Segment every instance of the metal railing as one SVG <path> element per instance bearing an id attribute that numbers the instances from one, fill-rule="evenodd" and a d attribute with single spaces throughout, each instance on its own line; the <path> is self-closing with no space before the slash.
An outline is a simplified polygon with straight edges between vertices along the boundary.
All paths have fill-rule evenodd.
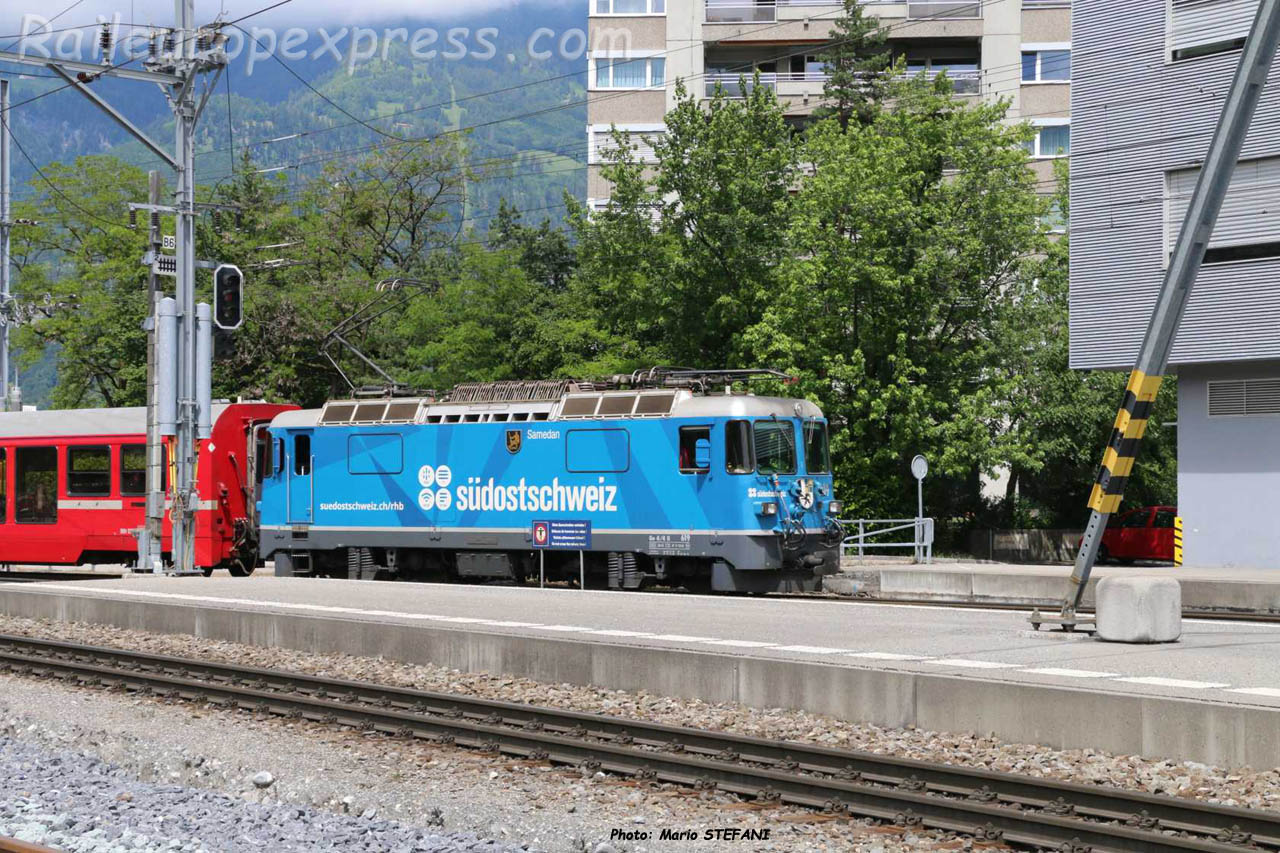
<path id="1" fill-rule="evenodd" d="M 736 72 L 713 72 L 705 75 L 705 97 L 710 98 L 714 96 L 718 85 L 727 97 L 740 98 L 750 93 L 755 85 L 754 71 Z M 931 78 L 945 72 L 954 85 L 954 93 L 962 95 L 975 95 L 980 93 L 982 70 L 961 70 L 930 69 L 908 71 L 904 76 L 925 76 Z M 769 72 L 760 74 L 758 84 L 776 93 L 778 84 L 823 83 L 830 79 L 830 74 L 823 71 L 807 71 L 803 72 Z"/>
<path id="2" fill-rule="evenodd" d="M 912 548 L 915 562 L 931 563 L 934 538 L 934 519 L 930 517 L 905 519 L 842 519 L 846 534 L 842 544 L 842 553 L 851 555 L 855 549 L 857 557 L 864 557 L 868 549 Z M 912 531 L 912 539 L 908 541 L 882 541 L 878 537 L 908 530 Z"/>

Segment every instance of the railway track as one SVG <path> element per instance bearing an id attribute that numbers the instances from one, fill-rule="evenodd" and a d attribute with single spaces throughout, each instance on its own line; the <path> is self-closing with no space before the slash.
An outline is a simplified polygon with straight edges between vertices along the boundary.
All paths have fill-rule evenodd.
<path id="1" fill-rule="evenodd" d="M 1018 846 L 1075 853 L 1121 851 L 1203 851 L 1280 850 L 1280 813 L 1234 808 L 1148 794 L 886 756 L 497 701 L 0 634 L 0 670 L 158 696 L 433 741 L 533 761 L 705 789 L 714 788 L 747 797 L 814 808 L 830 814 L 856 816 L 959 833 Z"/>

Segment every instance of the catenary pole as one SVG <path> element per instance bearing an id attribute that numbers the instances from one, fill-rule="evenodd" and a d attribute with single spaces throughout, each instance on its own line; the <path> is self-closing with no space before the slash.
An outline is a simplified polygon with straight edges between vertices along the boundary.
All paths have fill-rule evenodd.
<path id="1" fill-rule="evenodd" d="M 176 275 L 176 303 L 178 344 L 176 348 L 176 411 L 172 467 L 176 473 L 173 491 L 173 563 L 176 574 L 195 573 L 195 540 L 197 424 L 197 389 L 195 274 L 195 129 L 200 115 L 227 64 L 220 21 L 202 29 L 196 26 L 194 0 L 175 0 L 175 27 L 162 36 L 163 50 L 153 42 L 151 56 L 143 59 L 143 69 L 126 67 L 136 56 L 115 64 L 110 60 L 116 48 L 110 36 L 104 36 L 102 64 L 28 56 L 25 52 L 0 51 L 0 61 L 47 67 L 135 138 L 175 170 L 177 182 L 173 206 L 142 205 L 151 213 L 166 212 L 176 216 L 175 255 L 172 272 Z M 104 76 L 158 84 L 169 102 L 175 121 L 174 155 L 114 109 L 90 87 Z M 209 71 L 217 74 L 197 98 L 197 80 Z M 153 252 L 153 265 L 159 261 Z"/>
<path id="2" fill-rule="evenodd" d="M 1171 349 L 1236 166 L 1280 40 L 1280 0 L 1261 0 L 1185 216 L 1134 368 L 1132 372 L 1089 501 L 1090 517 L 1073 569 L 1059 622 L 1068 628 L 1077 623 L 1076 614 L 1098 553 L 1109 515 L 1117 511 L 1142 440 L 1152 406 L 1168 366 Z"/>
<path id="3" fill-rule="evenodd" d="M 165 508 L 164 473 L 164 457 L 157 415 L 157 385 L 158 381 L 155 320 L 158 301 L 163 295 L 160 289 L 159 277 L 153 268 L 149 273 L 147 303 L 151 322 L 147 324 L 147 434 L 146 457 L 146 521 L 140 540 L 138 569 L 158 573 L 163 572 L 163 523 Z M 163 244 L 160 212 L 155 209 L 147 211 L 150 250 L 154 256 L 161 252 Z M 162 179 L 159 171 L 149 171 L 149 204 L 158 209 L 162 201 Z"/>

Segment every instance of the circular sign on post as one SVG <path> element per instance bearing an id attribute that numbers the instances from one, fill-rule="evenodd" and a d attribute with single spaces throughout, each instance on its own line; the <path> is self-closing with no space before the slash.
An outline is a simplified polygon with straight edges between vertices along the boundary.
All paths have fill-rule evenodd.
<path id="1" fill-rule="evenodd" d="M 927 459 L 922 455 L 916 455 L 911 462 L 911 469 L 912 473 L 917 480 L 922 480 L 927 476 L 929 467 Z"/>

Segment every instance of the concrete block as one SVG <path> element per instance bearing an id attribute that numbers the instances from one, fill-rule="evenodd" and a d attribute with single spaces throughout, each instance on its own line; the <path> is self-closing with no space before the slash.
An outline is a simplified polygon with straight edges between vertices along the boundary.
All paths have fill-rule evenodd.
<path id="1" fill-rule="evenodd" d="M 1098 637 L 1104 641 L 1130 643 L 1156 643 L 1177 641 L 1181 633 L 1182 594 L 1180 584 L 1176 579 L 1159 577 L 1113 577 L 1102 578 L 1096 588 L 1096 625 Z"/>

